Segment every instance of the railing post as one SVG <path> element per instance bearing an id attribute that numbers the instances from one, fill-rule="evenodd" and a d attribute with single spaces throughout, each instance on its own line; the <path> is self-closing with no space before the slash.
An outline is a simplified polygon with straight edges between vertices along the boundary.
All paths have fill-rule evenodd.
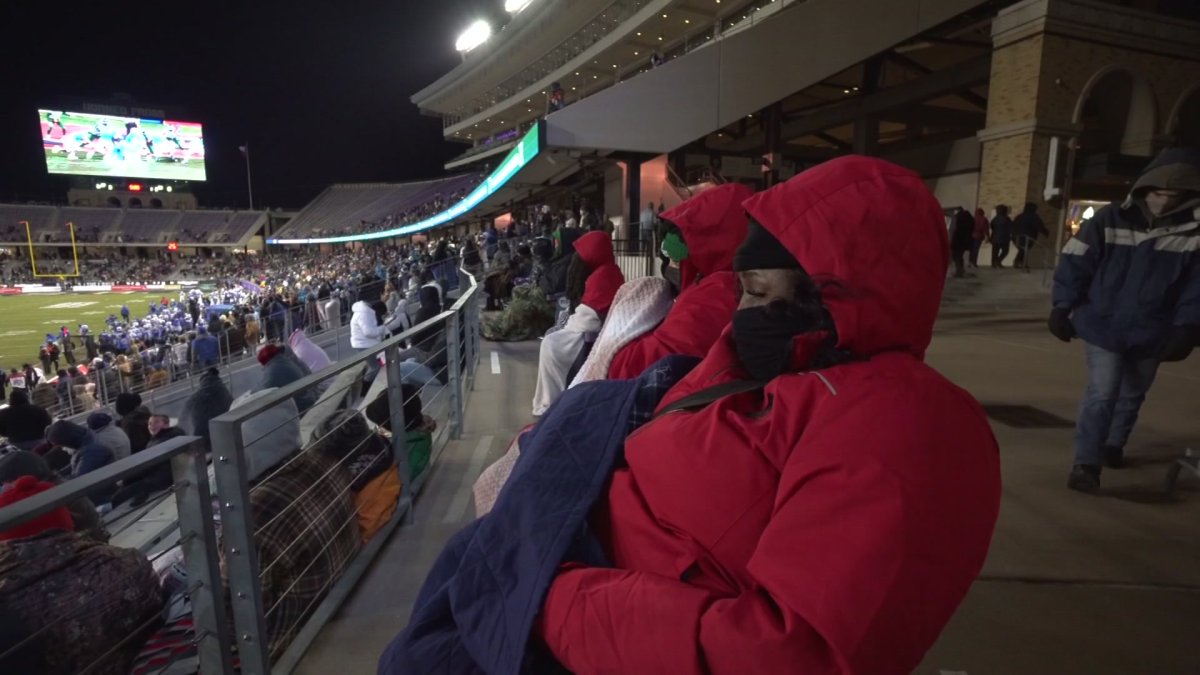
<path id="1" fill-rule="evenodd" d="M 243 675 L 269 675 L 268 641 L 257 552 L 253 539 L 253 523 L 250 512 L 249 486 L 246 477 L 245 445 L 240 422 L 218 420 L 210 422 L 215 472 L 222 523 L 222 541 L 228 572 L 231 603 L 237 637 L 237 645 Z"/>
<path id="2" fill-rule="evenodd" d="M 461 437 L 463 425 L 462 380 L 460 370 L 462 351 L 459 313 L 455 312 L 448 318 L 446 328 L 446 341 L 448 374 L 451 399 L 450 403 L 451 431 L 451 438 L 456 440 Z"/>
<path id="3" fill-rule="evenodd" d="M 474 303 L 470 300 L 462 306 L 462 316 L 465 317 L 466 358 L 465 363 L 467 372 L 464 374 L 471 384 L 472 389 L 474 384 L 475 370 L 476 352 L 477 346 L 475 340 L 476 325 L 475 318 L 475 313 L 473 307 Z M 464 285 L 459 288 L 466 288 L 468 285 Z"/>
<path id="4" fill-rule="evenodd" d="M 188 579 L 198 584 L 198 588 L 190 594 L 201 675 L 222 675 L 233 672 L 232 653 L 229 637 L 232 633 L 228 623 L 223 585 L 221 581 L 217 543 L 212 515 L 211 499 L 204 446 L 196 439 L 187 451 L 172 458 L 172 469 L 180 530 L 180 546 L 183 553 Z"/>
<path id="5" fill-rule="evenodd" d="M 401 497 L 408 493 L 412 497 L 411 491 L 413 486 L 408 457 L 407 435 L 406 430 L 407 423 L 404 412 L 404 395 L 402 389 L 402 375 L 398 355 L 399 349 L 397 345 L 391 345 L 385 349 L 385 364 L 388 387 L 387 392 L 390 415 L 391 437 L 394 457 L 397 464 L 402 486 Z M 410 509 L 409 522 L 413 515 Z"/>

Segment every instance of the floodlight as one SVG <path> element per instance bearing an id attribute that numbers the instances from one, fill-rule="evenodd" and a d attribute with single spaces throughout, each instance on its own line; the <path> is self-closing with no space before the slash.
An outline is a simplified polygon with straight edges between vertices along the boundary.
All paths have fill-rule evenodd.
<path id="1" fill-rule="evenodd" d="M 459 37 L 455 44 L 456 50 L 460 52 L 468 52 L 482 45 L 491 35 L 492 30 L 489 24 L 484 20 L 480 19 L 471 24 Z"/>

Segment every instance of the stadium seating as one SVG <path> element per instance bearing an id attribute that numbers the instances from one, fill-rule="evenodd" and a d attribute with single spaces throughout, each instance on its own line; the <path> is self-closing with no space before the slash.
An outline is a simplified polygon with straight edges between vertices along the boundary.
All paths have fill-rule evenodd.
<path id="1" fill-rule="evenodd" d="M 260 227 L 265 212 L 220 210 L 186 211 L 168 209 L 72 207 L 66 206 L 0 204 L 0 243 L 26 243 L 26 232 L 19 222 L 29 221 L 35 243 L 66 242 L 71 239 L 65 224 L 74 223 L 77 243 L 126 244 L 159 244 L 174 240 L 184 244 L 236 244 L 252 234 Z"/>
<path id="2" fill-rule="evenodd" d="M 277 235 L 286 238 L 377 231 L 419 220 L 447 207 L 470 192 L 481 180 L 481 174 L 472 173 L 431 181 L 397 184 L 342 184 L 329 187 L 285 226 Z"/>

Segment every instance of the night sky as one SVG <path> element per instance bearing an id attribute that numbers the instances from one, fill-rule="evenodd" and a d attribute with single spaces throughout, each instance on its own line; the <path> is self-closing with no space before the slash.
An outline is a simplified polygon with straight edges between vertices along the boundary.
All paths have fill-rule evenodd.
<path id="1" fill-rule="evenodd" d="M 170 117 L 204 124 L 208 181 L 195 189 L 203 206 L 246 207 L 245 162 L 237 146 L 250 143 L 256 206 L 299 208 L 332 182 L 419 180 L 444 174 L 443 163 L 463 149 L 442 140 L 440 119 L 420 115 L 409 96 L 451 70 L 460 60 L 452 45 L 458 33 L 475 17 L 500 15 L 501 0 L 355 0 L 288 2 L 273 0 L 91 3 L 8 0 L 0 3 L 0 201 L 64 201 L 69 179 L 47 175 L 41 153 L 37 108 L 65 108 L 73 101 L 128 104 L 164 109 Z M 113 101 L 113 94 L 128 94 L 134 101 Z"/>

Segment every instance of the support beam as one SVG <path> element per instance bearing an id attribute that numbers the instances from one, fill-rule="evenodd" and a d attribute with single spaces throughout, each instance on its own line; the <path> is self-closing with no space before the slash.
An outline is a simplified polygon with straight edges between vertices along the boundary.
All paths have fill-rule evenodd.
<path id="1" fill-rule="evenodd" d="M 990 76 L 991 55 L 987 54 L 931 74 L 920 79 L 883 89 L 873 94 L 860 96 L 819 108 L 808 114 L 785 123 L 782 128 L 782 138 L 786 140 L 793 139 L 845 124 L 865 115 L 882 113 L 888 110 L 918 103 L 966 88 L 987 82 Z M 761 146 L 764 140 L 760 136 L 739 140 L 723 148 L 727 152 L 742 152 Z"/>
<path id="2" fill-rule="evenodd" d="M 933 72 L 933 70 L 902 54 L 893 51 L 886 55 L 887 60 L 909 70 L 923 75 L 927 75 Z M 956 97 L 984 111 L 987 109 L 987 100 L 986 98 L 968 90 L 953 93 Z"/>
<path id="3" fill-rule="evenodd" d="M 833 146 L 839 150 L 850 152 L 853 148 L 852 144 L 846 142 L 825 132 L 816 132 L 813 136 Z"/>

